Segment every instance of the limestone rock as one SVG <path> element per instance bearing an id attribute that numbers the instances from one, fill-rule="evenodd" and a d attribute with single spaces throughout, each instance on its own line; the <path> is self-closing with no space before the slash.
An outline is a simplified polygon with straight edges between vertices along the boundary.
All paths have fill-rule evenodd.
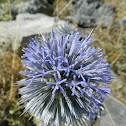
<path id="1" fill-rule="evenodd" d="M 30 14 L 42 13 L 52 16 L 53 14 L 53 10 L 54 10 L 52 5 L 47 2 L 49 1 L 41 0 L 30 0 L 32 1 L 28 1 L 15 4 L 11 3 L 10 5 L 7 3 L 1 4 L 0 7 L 1 10 L 5 8 L 9 8 L 10 6 L 12 17 L 14 20 L 18 14 L 21 13 L 32 13 Z"/>
<path id="2" fill-rule="evenodd" d="M 100 24 L 102 24 L 103 27 L 108 27 L 112 25 L 113 20 L 114 16 L 114 12 L 115 6 L 113 4 L 109 3 L 103 3 L 99 0 L 88 0 L 82 1 L 84 0 L 80 0 L 75 4 L 74 9 L 74 14 L 75 12 L 74 18 L 74 22 L 78 24 L 80 26 L 88 28 L 91 27 L 95 27 Z"/>
<path id="3" fill-rule="evenodd" d="M 4 51 L 11 47 L 13 50 L 17 51 L 22 44 L 24 44 L 23 46 L 30 41 L 28 41 L 28 38 L 32 36 L 32 37 L 36 35 L 40 35 L 41 33 L 45 33 L 49 32 L 53 29 L 55 25 L 54 21 L 55 17 L 51 17 L 44 14 L 30 14 L 26 13 L 28 14 L 20 14 L 17 16 L 15 21 L 6 21 L 8 22 L 1 21 L 0 24 L 0 48 L 1 46 L 0 51 L 4 53 Z M 58 24 L 64 24 L 65 22 L 66 21 L 59 20 Z M 26 39 L 27 41 L 27 42 L 25 41 Z M 7 46 L 4 46 L 5 45 Z"/>
<path id="4" fill-rule="evenodd" d="M 105 103 L 106 107 L 105 105 L 105 110 L 101 112 L 100 125 L 101 126 L 113 126 L 115 124 L 117 126 L 125 126 L 126 124 L 126 117 L 125 119 L 126 115 L 126 106 L 122 103 L 113 97 L 111 96 L 112 97 L 108 97 L 105 99 Z"/>

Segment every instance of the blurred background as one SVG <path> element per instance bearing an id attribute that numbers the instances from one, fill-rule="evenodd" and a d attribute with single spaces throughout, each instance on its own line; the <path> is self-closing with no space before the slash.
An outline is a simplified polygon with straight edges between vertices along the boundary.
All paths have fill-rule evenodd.
<path id="1" fill-rule="evenodd" d="M 115 79 L 111 81 L 111 85 L 112 95 L 105 99 L 105 104 L 106 110 L 101 113 L 101 118 L 98 123 L 91 124 L 89 125 L 102 126 L 126 126 L 126 119 L 125 121 L 126 114 L 126 0 L 0 0 L 0 126 L 36 126 L 35 121 L 28 113 L 21 115 L 24 109 L 24 105 L 19 105 L 20 96 L 18 93 L 18 88 L 15 82 L 25 77 L 21 75 L 20 76 L 19 71 L 24 69 L 21 62 L 22 48 L 29 42 L 29 38 L 37 35 L 49 33 L 59 25 L 63 25 L 69 23 L 73 25 L 83 37 L 88 36 L 93 29 L 92 35 L 95 42 L 93 45 L 103 47 L 103 51 L 107 54 L 103 57 L 107 58 L 109 63 L 111 63 L 112 74 L 115 76 Z"/>

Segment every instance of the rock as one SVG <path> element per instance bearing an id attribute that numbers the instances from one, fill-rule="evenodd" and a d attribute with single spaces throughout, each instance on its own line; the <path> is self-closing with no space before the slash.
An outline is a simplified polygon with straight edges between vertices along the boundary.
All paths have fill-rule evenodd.
<path id="1" fill-rule="evenodd" d="M 11 4 L 10 6 L 11 10 L 11 13 L 14 20 L 16 18 L 16 14 L 17 15 L 20 13 L 32 13 L 30 14 L 42 13 L 52 16 L 53 14 L 53 6 L 46 1 L 44 0 L 30 0 L 32 1 L 23 2 L 15 4 Z M 7 3 L 3 4 L 1 4 L 0 7 L 1 9 L 5 7 L 8 8 L 9 8 L 9 4 Z"/>
<path id="2" fill-rule="evenodd" d="M 126 117 L 125 119 L 126 115 L 126 106 L 118 100 L 111 96 L 109 98 L 108 96 L 105 100 L 105 110 L 101 112 L 100 125 L 101 126 L 115 126 L 113 125 L 118 126 L 125 126 L 126 124 Z M 108 112 L 109 110 L 109 114 Z"/>
<path id="3" fill-rule="evenodd" d="M 97 15 L 96 22 L 97 20 L 97 25 L 101 23 L 103 23 L 102 27 L 103 26 L 104 27 L 108 27 L 112 25 L 114 16 L 114 12 L 115 8 L 114 5 L 113 5 L 110 3 L 104 3 L 99 9 L 98 8 L 96 12 L 94 12 L 94 16 L 96 17 Z"/>
<path id="4" fill-rule="evenodd" d="M 101 23 L 103 27 L 107 27 L 112 25 L 114 14 L 114 10 L 115 8 L 113 4 L 109 3 L 103 3 L 99 0 L 88 0 L 82 1 L 84 0 L 80 0 L 75 4 L 74 9 L 74 14 L 75 12 L 74 18 L 74 22 L 78 24 L 79 26 L 86 27 L 95 27 Z"/>
<path id="5" fill-rule="evenodd" d="M 101 111 L 101 118 L 99 120 L 100 122 L 100 126 L 114 126 L 114 123 L 117 126 L 125 126 L 126 122 L 126 118 L 125 120 L 126 114 L 126 105 L 123 104 L 123 103 L 112 96 L 110 95 L 109 94 L 107 98 L 106 96 L 104 103 L 105 103 L 105 110 L 103 111 Z M 117 87 L 114 89 L 118 89 L 122 87 L 123 87 L 123 83 L 122 82 L 118 77 L 112 70 L 111 73 L 114 77 L 114 79 L 112 79 L 111 84 L 113 83 L 114 85 L 112 86 Z"/>
<path id="6" fill-rule="evenodd" d="M 51 17 L 44 14 L 19 14 L 16 18 L 16 20 L 10 21 L 5 22 L 3 21 L 0 22 L 0 33 L 1 31 L 0 38 L 1 47 L 0 52 L 4 53 L 9 47 L 13 48 L 13 50 L 17 51 L 21 45 L 22 44 L 26 44 L 26 41 L 24 40 L 28 40 L 28 39 L 31 35 L 32 37 L 39 34 L 44 33 L 51 32 L 52 28 L 54 28 L 54 21 L 55 17 Z M 64 24 L 65 22 L 66 21 L 59 20 L 58 24 Z M 4 42 L 6 46 L 3 45 L 3 41 Z M 27 42 L 28 44 L 28 41 Z"/>
<path id="7" fill-rule="evenodd" d="M 100 2 L 102 0 L 87 0 L 88 3 L 96 2 Z"/>
<path id="8" fill-rule="evenodd" d="M 47 0 L 48 3 L 52 5 L 53 4 L 55 0 Z"/>

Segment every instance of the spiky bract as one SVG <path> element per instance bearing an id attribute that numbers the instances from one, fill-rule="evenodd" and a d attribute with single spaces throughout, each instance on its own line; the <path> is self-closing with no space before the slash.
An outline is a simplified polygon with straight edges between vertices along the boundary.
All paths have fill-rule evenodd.
<path id="1" fill-rule="evenodd" d="M 110 93 L 109 84 L 109 80 L 111 79 L 110 70 L 109 66 L 110 64 L 106 62 L 108 60 L 102 58 L 103 54 L 102 49 L 98 47 L 96 48 L 91 46 L 92 41 L 93 42 L 91 37 L 83 38 L 81 41 L 79 35 L 74 32 L 70 34 L 66 35 L 64 34 L 60 35 L 58 40 L 56 33 L 52 30 L 51 34 L 46 36 L 42 35 L 42 37 L 31 39 L 28 47 L 24 49 L 23 60 L 22 61 L 27 69 L 20 73 L 27 76 L 27 78 L 17 82 L 21 86 L 25 86 L 21 88 L 20 87 L 19 92 L 22 96 L 22 100 L 19 102 L 26 104 L 24 112 L 28 112 L 32 115 L 38 119 L 43 120 L 43 125 L 46 126 L 50 125 L 50 123 L 59 126 L 62 124 L 70 126 L 70 125 L 75 126 L 75 124 L 79 126 L 84 125 L 86 119 L 95 117 L 93 116 L 98 116 L 98 110 L 105 107 L 101 104 L 104 100 L 104 95 Z"/>
<path id="2" fill-rule="evenodd" d="M 77 34 L 79 34 L 77 28 L 76 28 L 71 24 L 66 23 L 64 24 L 61 25 L 61 24 L 56 27 L 55 30 L 59 35 L 63 34 L 63 33 L 67 34 L 71 34 L 74 30 L 76 33 Z"/>

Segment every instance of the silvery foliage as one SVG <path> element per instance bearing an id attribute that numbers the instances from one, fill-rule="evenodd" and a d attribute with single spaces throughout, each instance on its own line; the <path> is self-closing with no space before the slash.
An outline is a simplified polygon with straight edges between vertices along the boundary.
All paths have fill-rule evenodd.
<path id="1" fill-rule="evenodd" d="M 24 86 L 19 89 L 19 94 L 23 95 L 20 104 L 25 104 L 24 113 L 28 112 L 36 118 L 43 121 L 42 126 L 47 126 L 54 125 L 59 126 L 62 124 L 68 126 L 80 126 L 85 125 L 85 120 L 99 116 L 98 113 L 99 109 L 103 109 L 104 107 L 102 103 L 106 94 L 110 93 L 109 83 L 111 78 L 109 64 L 106 59 L 102 57 L 103 55 L 102 48 L 96 47 L 92 47 L 91 44 L 93 42 L 91 37 L 85 37 L 80 40 L 79 34 L 74 31 L 69 34 L 67 34 L 64 32 L 57 38 L 56 32 L 52 30 L 51 34 L 44 37 L 44 35 L 35 39 L 31 38 L 27 48 L 23 49 L 24 53 L 22 57 L 23 59 L 22 61 L 27 70 L 19 72 L 24 75 L 28 77 L 17 82 L 18 86 Z"/>

